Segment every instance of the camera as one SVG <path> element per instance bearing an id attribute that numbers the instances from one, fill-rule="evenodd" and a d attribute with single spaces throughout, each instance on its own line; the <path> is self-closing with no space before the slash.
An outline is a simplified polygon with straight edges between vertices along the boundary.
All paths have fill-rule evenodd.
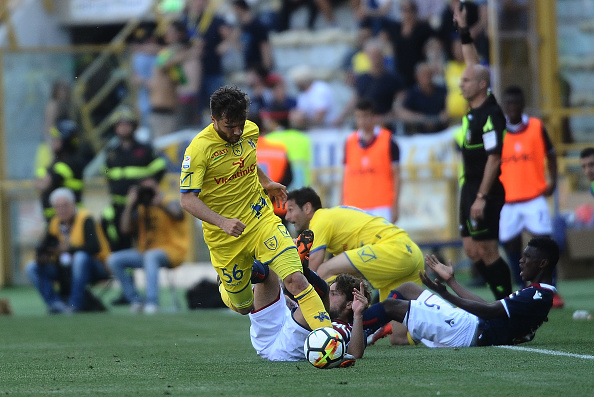
<path id="1" fill-rule="evenodd" d="M 151 204 L 155 196 L 155 192 L 152 188 L 144 186 L 141 186 L 138 190 L 138 203 L 147 206 Z"/>

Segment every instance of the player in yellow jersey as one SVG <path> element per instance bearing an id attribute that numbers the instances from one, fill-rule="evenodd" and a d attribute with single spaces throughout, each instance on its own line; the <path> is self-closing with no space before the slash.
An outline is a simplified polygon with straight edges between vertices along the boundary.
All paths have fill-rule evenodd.
<path id="1" fill-rule="evenodd" d="M 372 215 L 358 208 L 344 206 L 322 209 L 321 199 L 311 187 L 305 187 L 288 193 L 286 220 L 294 224 L 297 231 L 301 232 L 306 229 L 312 229 L 314 238 L 309 257 L 309 267 L 323 279 L 330 280 L 339 274 L 346 273 L 365 278 L 374 288 L 378 289 L 380 302 L 390 296 L 390 292 L 405 282 L 410 281 L 422 286 L 419 274 L 424 268 L 423 254 L 419 248 L 410 238 L 406 232 L 383 218 Z M 406 329 L 399 327 L 403 334 L 396 332 L 391 339 L 393 344 L 406 344 Z M 333 256 L 325 261 L 327 253 Z"/>
<path id="2" fill-rule="evenodd" d="M 286 187 L 271 180 L 257 165 L 256 153 L 259 131 L 257 125 L 246 119 L 249 99 L 245 93 L 235 87 L 222 87 L 213 93 L 210 99 L 211 117 L 212 123 L 200 132 L 187 147 L 181 167 L 180 187 L 182 208 L 203 222 L 204 238 L 210 250 L 211 261 L 221 280 L 220 291 L 224 302 L 232 309 L 245 315 L 252 311 L 254 299 L 250 281 L 252 264 L 255 259 L 269 266 L 283 281 L 287 290 L 297 299 L 307 322 L 312 329 L 331 326 L 330 319 L 319 296 L 303 275 L 301 261 L 290 234 L 273 211 L 271 199 L 275 201 L 275 205 L 285 204 L 287 195 Z"/>

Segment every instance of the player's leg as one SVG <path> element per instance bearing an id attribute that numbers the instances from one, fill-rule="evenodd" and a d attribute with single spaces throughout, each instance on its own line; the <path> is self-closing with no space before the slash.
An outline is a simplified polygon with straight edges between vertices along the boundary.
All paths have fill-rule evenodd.
<path id="1" fill-rule="evenodd" d="M 261 225 L 259 240 L 256 246 L 256 258 L 268 265 L 282 279 L 286 289 L 299 303 L 305 319 L 312 330 L 317 328 L 331 326 L 331 321 L 320 297 L 313 287 L 302 273 L 302 264 L 295 245 L 290 235 L 284 226 L 278 222 L 278 218 L 274 218 L 270 225 Z"/>
<path id="2" fill-rule="evenodd" d="M 351 261 L 347 255 L 344 253 L 331 258 L 320 265 L 317 270 L 318 275 L 325 280 L 329 281 L 339 274 L 344 273 L 350 274 L 359 277 L 365 277 L 356 267 L 354 267 Z"/>
<path id="3" fill-rule="evenodd" d="M 280 292 L 280 278 L 272 271 L 268 269 L 267 275 L 264 280 L 258 283 L 253 286 L 254 301 L 253 306 L 255 312 L 269 305 L 279 298 Z M 260 264 L 262 266 L 268 266 Z"/>
<path id="4" fill-rule="evenodd" d="M 224 252 L 214 253 L 211 249 L 211 260 L 219 278 L 219 290 L 223 303 L 231 309 L 243 315 L 250 313 L 253 309 L 254 296 L 251 286 L 251 276 L 253 261 L 251 253 L 242 251 L 240 246 L 235 250 L 230 247 Z"/>

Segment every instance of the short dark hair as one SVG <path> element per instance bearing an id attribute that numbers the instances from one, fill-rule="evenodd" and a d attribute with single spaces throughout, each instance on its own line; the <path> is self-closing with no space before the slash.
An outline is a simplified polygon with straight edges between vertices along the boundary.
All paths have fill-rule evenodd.
<path id="1" fill-rule="evenodd" d="M 365 111 L 370 111 L 375 114 L 375 108 L 374 104 L 371 100 L 364 98 L 357 100 L 356 106 L 356 110 Z"/>
<path id="2" fill-rule="evenodd" d="M 337 275 L 335 279 L 329 285 L 336 284 L 336 290 L 344 294 L 347 301 L 354 301 L 353 288 L 360 289 L 360 283 L 363 282 L 364 294 L 370 304 L 371 300 L 371 286 L 367 280 L 350 275 L 350 274 L 344 273 Z"/>
<path id="3" fill-rule="evenodd" d="M 210 107 L 212 116 L 217 120 L 220 120 L 226 117 L 230 121 L 236 122 L 239 121 L 245 121 L 247 117 L 248 107 L 250 103 L 250 100 L 246 93 L 245 93 L 235 86 L 224 86 L 217 89 L 210 97 Z"/>
<path id="4" fill-rule="evenodd" d="M 552 239 L 548 237 L 534 237 L 528 242 L 527 246 L 537 249 L 540 254 L 548 261 L 548 265 L 550 269 L 553 269 L 556 265 L 559 259 L 560 252 L 558 244 Z"/>
<path id="5" fill-rule="evenodd" d="M 233 5 L 245 11 L 249 11 L 250 10 L 250 6 L 248 4 L 245 0 L 234 0 L 233 3 Z"/>
<path id="6" fill-rule="evenodd" d="M 513 86 L 509 86 L 504 90 L 503 95 L 506 96 L 513 96 L 518 98 L 522 101 L 526 100 L 525 99 L 523 90 L 518 86 L 516 85 L 511 85 Z"/>
<path id="7" fill-rule="evenodd" d="M 302 188 L 294 190 L 288 193 L 287 200 L 294 200 L 299 207 L 299 208 L 303 208 L 304 205 L 309 202 L 312 206 L 315 211 L 322 208 L 321 200 L 319 196 L 312 187 L 303 187 Z"/>
<path id="8" fill-rule="evenodd" d="M 589 157 L 594 155 L 594 147 L 587 147 L 581 151 L 580 156 L 581 159 Z"/>

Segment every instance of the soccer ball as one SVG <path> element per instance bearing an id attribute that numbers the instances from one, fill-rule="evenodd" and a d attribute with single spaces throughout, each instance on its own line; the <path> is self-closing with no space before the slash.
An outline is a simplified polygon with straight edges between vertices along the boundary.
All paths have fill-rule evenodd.
<path id="1" fill-rule="evenodd" d="M 344 341 L 340 333 L 331 327 L 322 327 L 311 332 L 306 339 L 304 345 L 304 352 L 307 359 L 314 367 L 321 368 L 328 368 L 342 360 L 346 349 Z"/>

